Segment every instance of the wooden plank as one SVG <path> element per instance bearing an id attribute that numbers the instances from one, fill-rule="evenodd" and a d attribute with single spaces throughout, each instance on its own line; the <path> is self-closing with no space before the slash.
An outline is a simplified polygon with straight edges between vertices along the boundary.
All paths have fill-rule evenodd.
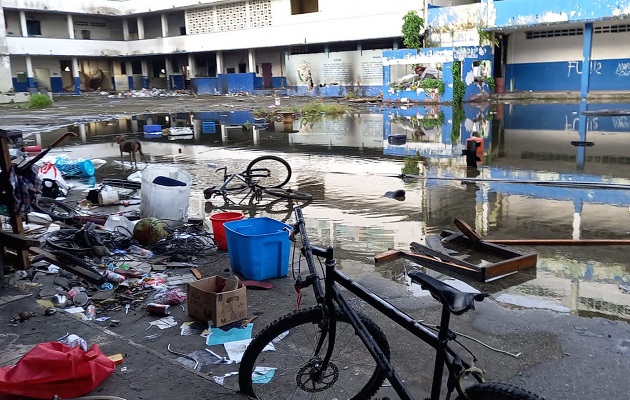
<path id="1" fill-rule="evenodd" d="M 489 241 L 483 240 L 477 242 L 469 239 L 463 234 L 457 233 L 450 231 L 443 231 L 442 235 L 445 241 L 453 242 L 483 252 L 506 258 L 519 257 L 525 253 L 499 245 L 500 244 L 489 243 Z"/>
<path id="2" fill-rule="evenodd" d="M 0 231 L 0 242 L 5 246 L 15 250 L 27 250 L 32 247 L 37 247 L 41 244 L 38 240 L 27 238 L 21 235 L 4 231 Z"/>
<path id="3" fill-rule="evenodd" d="M 481 271 L 473 266 L 467 265 L 462 265 L 438 260 L 433 257 L 402 250 L 389 250 L 375 256 L 375 263 L 381 263 L 391 261 L 402 257 L 423 266 L 432 269 L 436 269 L 441 271 L 445 270 L 451 272 L 456 272 L 466 276 L 472 277 L 477 279 L 481 279 Z"/>
<path id="4" fill-rule="evenodd" d="M 522 256 L 487 265 L 484 268 L 483 280 L 486 281 L 518 271 L 536 268 L 537 264 L 537 256 L 536 252 L 531 254 L 526 254 Z"/>
<path id="5" fill-rule="evenodd" d="M 413 252 L 426 255 L 432 257 L 436 257 L 443 261 L 455 264 L 460 265 L 467 268 L 473 268 L 480 269 L 478 266 L 464 261 L 451 256 L 443 252 L 435 250 L 416 242 L 412 242 L 411 245 Z"/>
<path id="6" fill-rule="evenodd" d="M 374 262 L 377 263 L 382 263 L 391 261 L 400 258 L 402 255 L 402 251 L 394 249 L 392 249 L 379 254 L 377 254 L 374 258 Z"/>
<path id="7" fill-rule="evenodd" d="M 9 152 L 9 140 L 5 137 L 0 137 L 0 168 L 3 170 L 0 174 L 0 187 L 5 192 L 0 201 L 7 207 L 11 227 L 14 234 L 23 234 L 23 224 L 22 217 L 20 214 L 13 212 L 15 205 L 15 201 L 12 192 L 13 188 L 9 181 L 9 177 L 12 166 L 12 164 Z M 27 269 L 30 267 L 29 252 L 20 248 L 17 252 L 19 268 Z M 4 242 L 1 246 L 5 246 Z M 0 251 L 4 251 L 4 249 L 0 249 Z"/>
<path id="8" fill-rule="evenodd" d="M 482 236 L 477 232 L 468 224 L 466 222 L 459 218 L 455 218 L 454 223 L 457 228 L 472 241 L 478 241 L 482 240 Z"/>
<path id="9" fill-rule="evenodd" d="M 99 285 L 103 284 L 106 280 L 102 275 L 97 272 L 83 267 L 78 265 L 74 265 L 56 257 L 55 255 L 47 251 L 37 247 L 29 249 L 31 253 L 42 256 L 43 258 L 65 270 L 70 272 L 94 284 Z"/>
<path id="10" fill-rule="evenodd" d="M 626 239 L 580 239 L 576 240 L 572 239 L 486 239 L 485 242 L 504 245 L 543 245 L 554 246 L 558 245 L 569 246 L 582 246 L 605 245 L 630 245 L 630 240 Z"/>

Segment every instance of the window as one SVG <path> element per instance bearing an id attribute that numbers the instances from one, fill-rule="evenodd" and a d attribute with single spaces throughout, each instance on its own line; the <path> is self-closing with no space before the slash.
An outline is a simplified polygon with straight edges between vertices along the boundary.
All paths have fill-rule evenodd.
<path id="1" fill-rule="evenodd" d="M 30 19 L 26 21 L 27 31 L 27 35 L 30 36 L 41 36 L 41 24 L 39 20 L 34 20 Z"/>
<path id="2" fill-rule="evenodd" d="M 180 35 L 186 35 L 186 30 L 185 26 L 181 26 L 180 29 Z"/>
<path id="3" fill-rule="evenodd" d="M 241 63 L 239 64 L 238 65 L 239 73 L 246 73 L 247 69 L 247 65 L 242 63 Z"/>
<path id="4" fill-rule="evenodd" d="M 126 62 L 122 62 L 120 63 L 121 75 L 125 75 L 127 74 L 126 67 Z"/>
<path id="5" fill-rule="evenodd" d="M 293 15 L 310 13 L 319 12 L 318 5 L 318 0 L 291 0 L 291 14 Z"/>
<path id="6" fill-rule="evenodd" d="M 89 40 L 91 38 L 91 34 L 89 30 L 81 30 L 81 35 L 82 39 L 87 40 Z"/>

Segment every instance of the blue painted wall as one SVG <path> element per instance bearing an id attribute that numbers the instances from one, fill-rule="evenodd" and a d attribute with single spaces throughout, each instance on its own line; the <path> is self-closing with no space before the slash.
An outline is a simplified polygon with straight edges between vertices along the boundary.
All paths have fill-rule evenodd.
<path id="1" fill-rule="evenodd" d="M 234 111 L 230 112 L 197 112 L 193 113 L 193 120 L 209 121 L 216 122 L 223 125 L 242 125 L 248 122 L 252 124 L 254 123 L 254 118 L 252 112 L 248 111 Z"/>
<path id="2" fill-rule="evenodd" d="M 281 77 L 272 77 L 272 82 L 273 88 L 282 88 L 286 87 L 286 77 L 285 77 L 279 76 Z"/>
<path id="3" fill-rule="evenodd" d="M 624 16 L 623 11 L 630 11 L 630 0 L 590 0 L 586 1 L 566 0 L 506 0 L 492 2 L 496 15 L 496 20 L 489 19 L 489 28 L 509 28 L 540 25 L 547 25 L 553 23 L 564 23 L 589 22 L 612 18 L 620 18 Z M 626 19 L 629 14 L 625 14 Z"/>
<path id="4" fill-rule="evenodd" d="M 177 90 L 183 90 L 185 87 L 185 83 L 184 76 L 180 74 L 175 74 L 177 75 L 171 75 L 170 78 L 170 89 Z"/>
<path id="5" fill-rule="evenodd" d="M 51 88 L 51 92 L 54 93 L 60 93 L 64 92 L 63 87 L 62 78 L 60 77 L 52 77 L 50 78 Z"/>
<path id="6" fill-rule="evenodd" d="M 567 61 L 559 62 L 516 64 L 507 64 L 506 69 L 506 85 L 509 90 L 513 81 L 513 90 L 531 90 L 535 91 L 554 90 L 579 90 L 581 77 L 584 71 L 583 61 Z M 610 60 L 592 60 L 590 64 L 590 90 L 630 90 L 630 58 Z"/>
<path id="7" fill-rule="evenodd" d="M 352 92 L 360 97 L 372 97 L 379 96 L 383 91 L 383 86 L 360 86 L 356 87 L 352 86 L 333 85 L 331 86 L 317 86 L 310 90 L 303 86 L 291 86 L 286 88 L 287 95 L 318 97 L 343 97 Z"/>
<path id="8" fill-rule="evenodd" d="M 15 77 L 12 78 L 12 79 L 14 91 L 17 92 L 26 92 L 28 91 L 28 87 L 27 82 L 18 82 L 17 78 Z"/>
<path id="9" fill-rule="evenodd" d="M 219 81 L 218 85 L 219 91 L 222 94 L 246 92 L 249 93 L 253 93 L 255 89 L 255 83 L 256 73 L 237 73 L 235 74 L 220 74 L 218 77 Z"/>

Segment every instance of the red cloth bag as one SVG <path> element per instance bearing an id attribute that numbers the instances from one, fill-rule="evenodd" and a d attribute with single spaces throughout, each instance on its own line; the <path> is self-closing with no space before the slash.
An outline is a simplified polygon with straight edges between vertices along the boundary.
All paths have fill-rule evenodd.
<path id="1" fill-rule="evenodd" d="M 70 347 L 58 342 L 45 342 L 37 345 L 22 357 L 16 365 L 0 368 L 0 393 L 5 393 L 43 399 L 49 399 L 56 395 L 66 399 L 84 395 L 97 387 L 112 374 L 115 368 L 113 362 L 102 353 L 98 345 L 94 344 L 89 350 L 85 351 L 79 347 Z"/>

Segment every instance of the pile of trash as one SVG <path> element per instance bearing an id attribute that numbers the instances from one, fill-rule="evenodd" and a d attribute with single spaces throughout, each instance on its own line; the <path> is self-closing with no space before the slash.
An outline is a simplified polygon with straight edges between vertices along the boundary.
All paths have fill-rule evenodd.
<path id="1" fill-rule="evenodd" d="M 194 95 L 194 92 L 190 90 L 179 90 L 161 89 L 154 88 L 150 89 L 129 90 L 120 92 L 116 94 L 110 94 L 105 92 L 109 98 L 137 98 L 160 97 L 177 97 Z"/>

